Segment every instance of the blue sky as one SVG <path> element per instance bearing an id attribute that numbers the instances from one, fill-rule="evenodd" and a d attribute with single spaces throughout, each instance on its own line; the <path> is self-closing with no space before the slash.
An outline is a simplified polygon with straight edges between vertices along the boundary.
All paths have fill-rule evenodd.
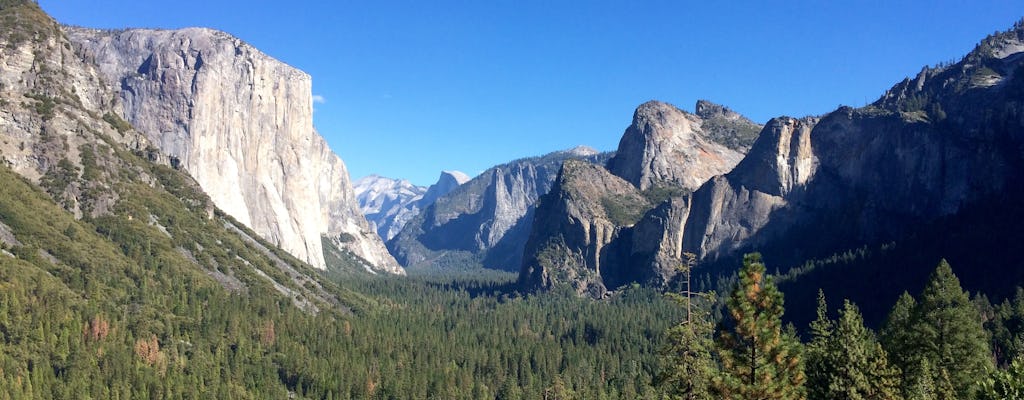
<path id="1" fill-rule="evenodd" d="M 224 30 L 313 76 L 313 93 L 323 99 L 315 105 L 314 124 L 348 166 L 353 179 L 372 173 L 403 178 L 422 185 L 431 184 L 442 169 L 456 169 L 474 175 L 495 164 L 581 145 L 613 151 L 636 106 L 650 99 L 664 100 L 690 112 L 698 98 L 721 103 L 761 123 L 780 115 L 800 116 L 826 113 L 841 105 L 859 106 L 877 99 L 889 86 L 929 65 L 960 58 L 987 34 L 1008 28 L 1024 15 L 1020 0 L 938 1 L 739 1 L 735 2 L 637 1 L 258 1 L 177 0 L 173 3 L 131 0 L 39 0 L 42 7 L 62 23 L 102 28 L 142 27 L 165 28 L 204 26 Z"/>

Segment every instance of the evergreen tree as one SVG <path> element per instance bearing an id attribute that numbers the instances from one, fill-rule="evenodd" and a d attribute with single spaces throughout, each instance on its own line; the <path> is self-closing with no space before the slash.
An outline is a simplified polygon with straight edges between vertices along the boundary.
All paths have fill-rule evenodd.
<path id="1" fill-rule="evenodd" d="M 911 329 L 914 310 L 917 306 L 916 301 L 908 292 L 904 292 L 899 298 L 891 311 L 881 331 L 881 339 L 883 347 L 888 351 L 892 363 L 902 371 L 901 379 L 906 387 L 917 381 L 920 374 L 921 361 L 921 354 L 914 349 L 915 341 Z M 905 389 L 905 394 L 909 393 Z"/>
<path id="2" fill-rule="evenodd" d="M 1024 398 L 1024 357 L 1019 357 L 1012 362 L 1006 370 L 1000 370 L 994 371 L 991 375 L 981 382 L 978 400 L 987 400 L 1018 399 Z"/>
<path id="3" fill-rule="evenodd" d="M 887 355 L 874 337 L 874 333 L 864 326 L 862 317 L 856 306 L 846 300 L 838 321 L 834 322 L 827 319 L 823 295 L 819 294 L 819 305 L 818 320 L 812 323 L 811 329 L 814 336 L 807 352 L 808 392 L 811 398 L 820 399 L 901 399 L 899 371 L 888 364 Z"/>
<path id="4" fill-rule="evenodd" d="M 962 289 L 958 280 L 947 262 L 943 259 L 931 276 L 917 304 L 905 293 L 893 308 L 883 332 L 883 342 L 891 353 L 893 362 L 904 370 L 904 390 L 907 398 L 925 395 L 920 388 L 929 383 L 936 388 L 938 398 L 971 398 L 977 382 L 981 381 L 992 367 L 991 354 L 986 333 L 976 306 Z M 955 394 L 945 394 L 946 387 L 951 387 Z"/>
<path id="5" fill-rule="evenodd" d="M 727 300 L 730 327 L 722 330 L 717 341 L 718 352 L 723 369 L 713 378 L 712 388 L 719 399 L 804 399 L 804 373 L 800 355 L 800 344 L 794 335 L 782 332 L 781 317 L 784 311 L 782 294 L 771 280 L 766 277 L 766 269 L 758 253 L 745 255 L 743 268 L 739 271 L 739 282 Z"/>
<path id="6" fill-rule="evenodd" d="M 961 398 L 969 398 L 974 383 L 984 378 L 992 366 L 987 338 L 978 313 L 967 293 L 963 291 L 958 280 L 944 259 L 929 279 L 917 308 L 917 321 L 911 329 L 916 339 L 918 351 L 933 362 L 936 372 L 943 374 L 948 374 L 950 382 Z"/>
<path id="7" fill-rule="evenodd" d="M 810 325 L 811 342 L 806 346 L 804 354 L 808 396 L 813 399 L 825 398 L 828 386 L 828 376 L 827 372 L 829 368 L 828 349 L 832 335 L 834 322 L 827 315 L 827 305 L 823 291 L 819 289 L 818 295 L 817 318 Z"/>
<path id="8" fill-rule="evenodd" d="M 710 381 L 716 366 L 711 354 L 714 347 L 713 337 L 714 327 L 707 305 L 694 306 L 695 297 L 701 296 L 710 303 L 713 303 L 712 294 L 702 293 L 692 293 L 689 286 L 690 270 L 693 265 L 692 261 L 680 266 L 688 286 L 682 294 L 670 293 L 669 297 L 673 299 L 687 310 L 686 318 L 666 332 L 666 343 L 661 352 L 661 371 L 658 376 L 658 384 L 668 399 L 683 400 L 710 399 Z"/>

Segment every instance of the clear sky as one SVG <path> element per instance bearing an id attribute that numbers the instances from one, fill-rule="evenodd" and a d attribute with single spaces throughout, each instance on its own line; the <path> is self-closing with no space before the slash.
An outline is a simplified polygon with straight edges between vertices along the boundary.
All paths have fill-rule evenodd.
<path id="1" fill-rule="evenodd" d="M 826 113 L 841 105 L 861 106 L 878 98 L 889 86 L 929 65 L 960 58 L 988 33 L 1007 29 L 1024 15 L 1021 0 L 934 1 L 597 1 L 468 0 L 462 1 L 350 1 L 176 0 L 172 2 L 129 0 L 38 0 L 42 7 L 62 23 L 102 28 L 144 27 L 171 28 L 202 26 L 224 30 L 312 76 L 316 127 L 345 161 L 354 179 L 373 173 L 430 185 L 442 169 L 456 169 L 474 175 L 495 164 L 581 145 L 613 151 L 636 106 L 650 99 L 664 100 L 690 112 L 698 98 L 721 103 L 762 123 L 778 115 L 800 116 Z"/>

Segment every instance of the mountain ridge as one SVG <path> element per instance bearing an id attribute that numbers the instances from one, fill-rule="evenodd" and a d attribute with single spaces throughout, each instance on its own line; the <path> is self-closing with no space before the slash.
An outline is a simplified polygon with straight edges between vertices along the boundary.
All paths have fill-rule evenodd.
<path id="1" fill-rule="evenodd" d="M 362 211 L 377 233 L 385 242 L 395 237 L 408 221 L 416 216 L 421 210 L 434 202 L 437 198 L 450 192 L 471 178 L 459 171 L 450 171 L 446 170 L 441 172 L 437 182 L 428 187 L 417 186 L 405 179 L 389 178 L 374 174 L 358 179 L 353 186 L 358 201 Z"/>
<path id="2" fill-rule="evenodd" d="M 125 119 L 147 135 L 155 146 L 172 157 L 199 182 L 219 207 L 274 243 L 321 269 L 325 267 L 321 236 L 330 238 L 334 244 L 367 260 L 384 272 L 402 273 L 358 209 L 346 167 L 312 126 L 311 76 L 270 57 L 229 34 L 206 28 L 171 30 L 138 29 L 104 30 L 68 27 L 68 35 L 85 58 L 97 64 L 107 80 L 118 83 Z"/>

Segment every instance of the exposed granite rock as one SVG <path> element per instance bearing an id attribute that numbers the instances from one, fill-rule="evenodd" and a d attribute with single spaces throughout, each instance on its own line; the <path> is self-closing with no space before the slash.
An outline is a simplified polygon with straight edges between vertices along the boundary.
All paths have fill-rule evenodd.
<path id="1" fill-rule="evenodd" d="M 915 79 L 901 81 L 874 104 L 858 109 L 843 107 L 819 119 L 779 118 L 769 122 L 746 158 L 730 173 L 710 181 L 694 193 L 685 232 L 684 248 L 697 254 L 707 266 L 732 266 L 742 252 L 757 250 L 765 253 L 766 259 L 784 267 L 851 248 L 906 238 L 926 223 L 955 214 L 983 201 L 1012 191 L 1013 184 L 1020 181 L 1024 157 L 1024 59 L 1024 29 L 1017 29 L 987 38 L 958 64 L 922 70 Z"/>
<path id="2" fill-rule="evenodd" d="M 16 15 L 0 24 L 0 154 L 0 162 L 43 189 L 61 205 L 77 217 L 106 215 L 119 196 L 99 179 L 80 180 L 85 159 L 101 164 L 113 156 L 112 145 L 147 154 L 153 161 L 168 162 L 165 157 L 146 151 L 150 141 L 129 126 L 114 126 L 121 120 L 116 111 L 119 105 L 115 89 L 108 84 L 94 66 L 80 59 L 59 26 L 34 3 L 26 2 L 22 5 L 12 4 L 5 11 Z M 98 142 L 97 137 L 104 138 L 106 142 Z"/>
<path id="3" fill-rule="evenodd" d="M 546 288 L 559 284 L 569 284 L 579 293 L 598 298 L 603 297 L 609 287 L 614 288 L 624 283 L 629 273 L 628 252 L 630 243 L 630 228 L 650 206 L 638 189 L 600 166 L 583 161 L 570 159 L 565 161 L 554 185 L 549 193 L 543 196 L 536 211 L 532 232 L 526 245 L 520 278 L 522 283 L 532 287 Z"/>
<path id="4" fill-rule="evenodd" d="M 377 175 L 369 175 L 356 181 L 353 186 L 362 211 L 373 228 L 383 240 L 387 240 L 397 234 L 401 227 L 420 211 L 417 204 L 428 188 L 414 185 L 409 180 L 388 178 Z"/>
<path id="5" fill-rule="evenodd" d="M 769 262 L 783 270 L 809 260 L 864 246 L 881 244 L 922 234 L 921 227 L 1017 192 L 1024 179 L 1024 64 L 1024 26 L 1018 25 L 1015 30 L 989 37 L 960 63 L 938 68 L 926 68 L 914 79 L 899 83 L 874 104 L 858 109 L 843 107 L 819 119 L 782 117 L 771 120 L 762 130 L 746 157 L 727 174 L 714 176 L 686 198 L 673 197 L 647 213 L 630 229 L 632 247 L 603 245 L 629 254 L 624 263 L 635 267 L 626 274 L 628 280 L 660 284 L 669 279 L 682 251 L 695 253 L 699 260 L 698 269 L 706 276 L 729 275 L 744 252 L 761 251 Z M 680 168 L 687 157 L 668 157 L 680 143 L 701 149 L 697 133 L 703 118 L 715 115 L 727 119 L 725 110 L 699 101 L 697 118 L 661 103 L 647 103 L 638 108 L 632 126 L 627 130 L 608 169 L 642 188 L 656 187 L 662 182 L 684 183 L 687 171 L 709 170 L 700 164 L 715 158 L 693 159 L 695 167 Z M 553 240 L 545 247 L 530 247 L 521 277 L 527 283 L 541 287 L 568 275 L 579 280 L 578 287 L 594 287 L 596 278 L 580 268 L 589 249 L 577 248 L 585 240 Z M 561 238 L 575 226 L 541 226 L 539 213 L 534 236 L 544 238 Z M 572 219 L 567 208 L 544 210 L 546 220 Z M 625 266 L 602 260 L 601 271 L 625 271 Z M 535 266 L 547 264 L 568 268 L 567 272 L 548 272 Z M 626 229 L 605 227 L 623 238 Z"/>
<path id="6" fill-rule="evenodd" d="M 178 163 L 152 146 L 147 138 L 122 119 L 120 97 L 96 66 L 75 49 L 62 28 L 40 9 L 34 0 L 5 1 L 0 10 L 0 100 L 0 172 L 13 187 L 0 191 L 7 212 L 0 215 L 0 241 L 9 246 L 31 246 L 39 257 L 23 257 L 18 249 L 0 251 L 6 257 L 22 257 L 19 267 L 77 275 L 78 282 L 95 281 L 99 290 L 118 289 L 111 299 L 123 298 L 140 283 L 105 274 L 151 279 L 160 275 L 184 273 L 190 287 L 208 291 L 216 281 L 232 292 L 275 296 L 313 314 L 327 306 L 346 312 L 337 295 L 323 289 L 324 279 L 302 262 L 285 255 L 215 211 L 215 207 L 193 179 L 174 168 Z M 49 200 L 82 221 L 73 221 L 50 205 Z M 40 215 L 27 219 L 21 209 L 39 211 Z M 15 178 L 12 171 L 33 184 L 34 188 Z M 138 269 L 161 269 L 157 276 Z M 209 275 L 208 283 L 196 280 Z M 34 189 L 47 193 L 47 199 Z"/>
<path id="7" fill-rule="evenodd" d="M 308 75 L 262 53 L 242 41 L 222 32 L 198 27 L 173 31 L 140 29 L 117 31 L 68 28 L 68 35 L 88 60 L 97 64 L 105 79 L 119 84 L 125 118 L 146 135 L 155 146 L 180 162 L 180 166 L 196 179 L 218 207 L 265 238 L 316 267 L 325 268 L 321 235 L 325 235 L 386 272 L 402 273 L 360 212 L 344 165 L 312 127 L 311 79 Z"/>
<path id="8" fill-rule="evenodd" d="M 712 132 L 704 125 L 715 126 L 714 132 L 724 139 L 734 138 L 735 133 L 748 128 L 753 123 L 737 114 L 707 102 L 701 102 L 697 105 L 706 116 L 714 117 L 714 122 L 710 123 L 699 116 L 685 112 L 667 103 L 651 101 L 638 106 L 634 114 L 632 123 L 624 133 L 615 156 L 608 163 L 609 170 L 643 190 L 659 187 L 678 187 L 688 191 L 694 190 L 713 176 L 725 173 L 732 169 L 743 157 L 743 153 L 716 142 L 708 135 Z"/>
<path id="9" fill-rule="evenodd" d="M 698 100 L 695 109 L 695 114 L 703 120 L 702 128 L 707 138 L 714 142 L 724 145 L 729 148 L 744 153 L 748 151 L 762 129 L 762 125 L 756 123 L 727 107 L 704 100 Z"/>
<path id="10" fill-rule="evenodd" d="M 624 278 L 625 282 L 637 282 L 656 287 L 666 287 L 679 272 L 677 268 L 682 261 L 684 230 L 689 214 L 690 197 L 672 197 L 646 213 L 633 229 L 629 259 L 630 269 Z"/>
<path id="11" fill-rule="evenodd" d="M 558 194 L 553 190 L 551 196 L 563 196 L 561 208 L 544 204 L 545 212 L 536 214 L 530 244 L 526 247 L 521 272 L 522 283 L 534 287 L 547 287 L 553 284 L 566 283 L 575 287 L 578 292 L 598 296 L 625 283 L 641 282 L 659 286 L 665 286 L 676 274 L 683 246 L 683 229 L 689 215 L 689 199 L 684 196 L 712 176 L 731 170 L 739 161 L 749 138 L 755 137 L 760 126 L 724 107 L 703 100 L 696 103 L 699 116 L 687 113 L 665 103 L 653 101 L 640 105 L 635 112 L 632 124 L 626 129 L 616 154 L 608 163 L 608 171 L 599 167 L 581 168 L 575 164 L 566 166 L 558 190 L 571 194 Z M 602 233 L 605 240 L 580 240 L 577 225 L 581 224 Z M 588 204 L 612 205 L 616 212 L 601 214 L 586 212 Z M 606 175 L 622 177 L 631 188 L 608 184 Z M 609 192 L 620 200 L 640 198 L 633 202 L 609 202 Z M 601 254 L 601 258 L 587 259 L 585 254 Z M 738 151 L 716 141 L 729 141 Z M 574 180 L 583 179 L 592 181 L 585 184 Z M 577 222 L 565 224 L 566 219 Z"/>
<path id="12" fill-rule="evenodd" d="M 442 171 L 436 183 L 427 188 L 421 199 L 418 200 L 418 205 L 421 209 L 434 203 L 438 198 L 451 192 L 471 179 L 468 175 L 459 171 L 447 171 Z"/>
<path id="13" fill-rule="evenodd" d="M 713 178 L 693 194 L 691 202 L 692 206 L 686 225 L 684 247 L 702 259 L 715 256 L 719 253 L 733 251 L 740 246 L 757 246 L 747 240 L 767 224 L 773 212 L 786 206 L 791 192 L 804 186 L 816 170 L 817 160 L 811 149 L 810 135 L 816 121 L 812 119 L 799 120 L 785 117 L 769 121 L 748 155 L 731 173 Z"/>
<path id="14" fill-rule="evenodd" d="M 556 177 L 563 161 L 570 159 L 584 159 L 603 163 L 609 156 L 589 148 L 579 147 L 566 151 L 555 152 L 544 156 L 517 160 L 491 168 L 447 194 L 439 198 L 408 223 L 398 235 L 388 242 L 388 247 L 402 265 L 408 268 L 461 268 L 479 266 L 497 269 L 518 270 L 521 262 L 522 252 L 530 231 L 535 203 L 539 197 L 548 191 Z"/>
<path id="15" fill-rule="evenodd" d="M 468 176 L 458 171 L 442 171 L 438 181 L 429 187 L 416 186 L 406 180 L 389 178 L 373 175 L 362 178 L 355 182 L 354 189 L 361 208 L 367 219 L 383 240 L 389 240 L 399 233 L 406 223 L 417 215 L 424 208 L 430 205 L 439 197 L 448 193 L 469 180 Z"/>

